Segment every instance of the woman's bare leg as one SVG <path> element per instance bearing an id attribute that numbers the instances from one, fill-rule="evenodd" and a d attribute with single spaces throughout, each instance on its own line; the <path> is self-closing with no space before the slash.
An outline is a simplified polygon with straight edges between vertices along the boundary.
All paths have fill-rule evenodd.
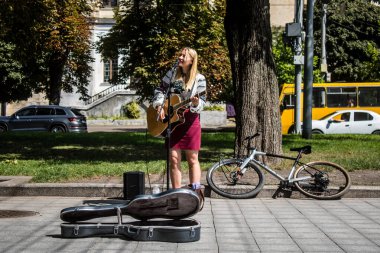
<path id="1" fill-rule="evenodd" d="M 189 166 L 189 184 L 198 183 L 200 184 L 201 176 L 201 171 L 200 164 L 198 158 L 198 151 L 196 150 L 186 150 L 185 152 L 187 161 Z"/>
<path id="2" fill-rule="evenodd" d="M 171 149 L 170 152 L 170 175 L 172 186 L 172 188 L 181 188 L 182 175 L 181 170 L 181 150 L 175 149 Z"/>

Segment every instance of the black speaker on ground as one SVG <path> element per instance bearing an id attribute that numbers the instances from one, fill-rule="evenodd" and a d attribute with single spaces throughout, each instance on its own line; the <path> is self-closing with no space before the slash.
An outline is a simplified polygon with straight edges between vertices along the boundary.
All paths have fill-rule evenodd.
<path id="1" fill-rule="evenodd" d="M 124 199 L 130 200 L 134 198 L 136 195 L 145 194 L 145 181 L 144 172 L 134 171 L 136 172 L 127 172 L 123 174 L 123 180 L 124 184 L 123 187 Z"/>

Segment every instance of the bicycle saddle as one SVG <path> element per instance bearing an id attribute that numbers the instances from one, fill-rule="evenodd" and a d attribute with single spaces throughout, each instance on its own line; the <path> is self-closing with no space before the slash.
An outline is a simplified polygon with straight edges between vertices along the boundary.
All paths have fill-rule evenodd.
<path id="1" fill-rule="evenodd" d="M 70 222 L 84 221 L 89 219 L 113 216 L 116 216 L 118 211 L 123 215 L 128 215 L 139 220 L 146 220 L 155 218 L 180 219 L 191 216 L 199 212 L 200 206 L 200 200 L 198 196 L 194 191 L 187 189 L 172 189 L 161 193 L 150 195 L 139 195 L 130 201 L 126 200 L 124 203 L 108 204 L 96 206 L 83 206 L 71 207 L 61 210 L 60 217 L 63 221 Z"/>
<path id="2" fill-rule="evenodd" d="M 301 152 L 304 154 L 310 154 L 311 152 L 311 146 L 309 145 L 306 146 L 298 148 L 291 148 L 290 151 L 294 151 Z"/>

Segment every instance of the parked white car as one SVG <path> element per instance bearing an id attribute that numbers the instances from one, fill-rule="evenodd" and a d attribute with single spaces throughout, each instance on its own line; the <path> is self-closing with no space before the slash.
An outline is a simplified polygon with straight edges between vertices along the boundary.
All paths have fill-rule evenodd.
<path id="1" fill-rule="evenodd" d="M 380 115 L 374 112 L 365 110 L 340 110 L 324 116 L 321 120 L 312 120 L 312 134 L 346 134 L 350 133 L 355 134 L 380 134 Z"/>

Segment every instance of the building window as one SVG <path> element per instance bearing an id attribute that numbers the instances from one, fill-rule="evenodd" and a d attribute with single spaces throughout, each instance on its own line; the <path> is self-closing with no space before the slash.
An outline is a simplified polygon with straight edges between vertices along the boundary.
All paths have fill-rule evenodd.
<path id="1" fill-rule="evenodd" d="M 117 77 L 118 69 L 118 60 L 116 57 L 115 59 L 111 59 L 107 60 L 104 61 L 104 82 L 110 82 L 112 79 Z"/>
<path id="2" fill-rule="evenodd" d="M 103 7 L 116 7 L 118 3 L 118 1 L 116 0 L 103 0 Z"/>

